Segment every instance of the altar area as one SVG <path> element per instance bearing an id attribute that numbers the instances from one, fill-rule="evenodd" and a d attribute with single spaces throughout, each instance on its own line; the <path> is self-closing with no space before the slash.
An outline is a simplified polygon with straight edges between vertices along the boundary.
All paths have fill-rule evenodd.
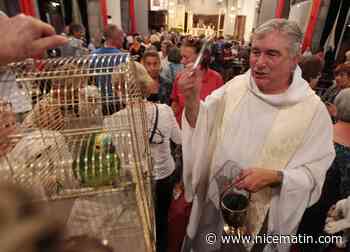
<path id="1" fill-rule="evenodd" d="M 195 28 L 191 28 L 190 33 L 191 34 L 194 36 L 206 35 L 204 36 L 209 37 L 210 37 L 216 34 L 216 32 L 213 28 L 209 27 L 205 28 L 199 28 L 193 27 Z"/>

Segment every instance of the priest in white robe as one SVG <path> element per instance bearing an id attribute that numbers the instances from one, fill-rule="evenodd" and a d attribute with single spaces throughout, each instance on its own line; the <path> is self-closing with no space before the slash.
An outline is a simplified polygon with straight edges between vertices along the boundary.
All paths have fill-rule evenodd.
<path id="1" fill-rule="evenodd" d="M 202 103 L 199 98 L 200 78 L 199 71 L 192 71 L 190 67 L 181 74 L 179 86 L 186 98 L 185 109 L 182 120 L 185 196 L 187 201 L 193 202 L 192 210 L 185 240 L 183 244 L 183 252 L 222 251 L 221 236 L 224 225 L 219 206 L 220 198 L 226 183 L 233 180 L 236 187 L 252 193 L 248 214 L 248 224 L 251 234 L 256 235 L 261 231 L 264 220 L 267 220 L 267 234 L 284 235 L 294 235 L 305 209 L 317 201 L 321 192 L 327 170 L 334 158 L 332 127 L 330 118 L 324 105 L 301 76 L 301 70 L 297 65 L 302 37 L 301 31 L 295 23 L 282 19 L 273 19 L 257 28 L 252 38 L 252 49 L 250 59 L 251 69 L 243 75 L 238 76 L 213 93 Z M 291 244 L 266 244 L 264 251 L 289 251 Z M 230 160 L 243 170 L 238 177 L 233 176 L 235 168 L 225 165 Z M 206 237 L 210 233 L 216 233 L 217 240 L 208 244 Z M 246 244 L 244 249 L 250 250 L 252 246 Z M 231 251 L 240 251 L 235 245 Z"/>

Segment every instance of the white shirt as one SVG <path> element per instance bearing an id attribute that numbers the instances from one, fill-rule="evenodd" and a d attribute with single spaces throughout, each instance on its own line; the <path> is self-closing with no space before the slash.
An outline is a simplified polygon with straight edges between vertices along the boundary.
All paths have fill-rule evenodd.
<path id="1" fill-rule="evenodd" d="M 146 110 L 148 122 L 148 139 L 150 136 L 155 122 L 156 116 L 156 105 L 158 108 L 159 113 L 158 120 L 158 124 L 157 128 L 156 133 L 153 139 L 154 144 L 150 144 L 151 152 L 152 157 L 154 166 L 153 169 L 153 175 L 156 181 L 165 178 L 172 174 L 175 169 L 175 165 L 173 157 L 171 156 L 170 143 L 170 139 L 177 144 L 181 144 L 181 132 L 175 118 L 174 114 L 172 110 L 168 105 L 164 104 L 154 104 L 146 101 Z M 126 108 L 109 117 L 104 119 L 104 127 L 112 131 L 119 124 L 122 119 L 121 117 L 127 117 Z M 136 134 L 142 134 L 140 131 Z"/>
<path id="2" fill-rule="evenodd" d="M 305 134 L 305 139 L 287 166 L 283 171 L 284 179 L 280 190 L 273 190 L 269 217 L 268 232 L 289 235 L 295 233 L 305 209 L 315 203 L 320 196 L 326 172 L 334 157 L 334 148 L 332 142 L 332 125 L 326 109 L 321 103 L 310 125 Z M 218 170 L 228 160 L 232 160 L 238 163 L 240 167 L 245 168 L 254 164 L 259 158 L 260 152 L 280 106 L 288 106 L 298 103 L 304 99 L 311 91 L 308 85 L 301 77 L 301 70 L 297 68 L 294 75 L 292 84 L 285 93 L 274 95 L 266 95 L 260 92 L 252 78 L 250 82 L 249 91 L 244 95 L 228 123 L 229 127 L 223 132 L 222 142 L 217 143 L 214 153 L 214 170 Z M 184 116 L 182 122 L 185 195 L 188 200 L 193 200 L 193 206 L 190 221 L 187 232 L 199 249 L 198 251 L 211 251 L 217 249 L 213 245 L 211 248 L 204 243 L 201 236 L 206 232 L 221 232 L 223 223 L 217 208 L 219 198 L 218 194 L 219 180 L 214 179 L 210 182 L 207 196 L 208 202 L 199 202 L 193 194 L 197 179 L 195 170 L 200 170 L 203 166 L 205 149 L 208 145 L 208 133 L 213 126 L 215 118 L 216 106 L 225 93 L 225 88 L 231 83 L 227 84 L 214 92 L 201 103 L 196 128 L 190 128 Z M 278 245 L 278 251 L 288 251 L 289 244 Z M 219 178 L 226 175 L 219 172 Z"/>

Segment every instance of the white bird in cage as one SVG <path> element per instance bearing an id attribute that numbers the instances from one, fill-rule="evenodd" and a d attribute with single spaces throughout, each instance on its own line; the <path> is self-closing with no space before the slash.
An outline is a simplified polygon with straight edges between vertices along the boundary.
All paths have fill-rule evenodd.
<path id="1" fill-rule="evenodd" d="M 70 162 L 58 162 L 61 160 L 71 160 L 72 158 L 67 146 L 64 137 L 59 133 L 54 131 L 40 130 L 42 131 L 37 130 L 30 133 L 25 134 L 15 145 L 12 150 L 1 159 L 0 171 L 3 179 L 15 180 L 18 183 L 28 187 L 31 187 L 39 193 L 42 198 L 46 198 L 61 189 L 66 188 L 73 188 L 77 186 L 77 183 L 73 175 Z"/>

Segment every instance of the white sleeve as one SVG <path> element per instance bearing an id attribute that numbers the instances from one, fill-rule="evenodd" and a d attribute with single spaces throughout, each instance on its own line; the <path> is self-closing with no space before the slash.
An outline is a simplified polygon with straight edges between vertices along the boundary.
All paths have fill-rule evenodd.
<path id="1" fill-rule="evenodd" d="M 185 189 L 185 197 L 187 201 L 192 201 L 194 194 L 200 178 L 201 168 L 207 166 L 202 162 L 208 162 L 207 156 L 209 137 L 209 133 L 213 126 L 216 117 L 215 113 L 220 100 L 224 96 L 225 88 L 224 86 L 214 91 L 204 102 L 200 101 L 200 106 L 195 128 L 193 128 L 189 125 L 184 112 L 182 115 L 182 142 L 183 164 L 183 178 Z"/>
<path id="2" fill-rule="evenodd" d="M 168 118 L 170 129 L 170 137 L 172 141 L 176 144 L 181 144 L 181 131 L 176 120 L 174 113 L 170 106 L 166 106 L 167 108 Z"/>
<path id="3" fill-rule="evenodd" d="M 314 117 L 310 127 L 306 133 L 306 136 L 302 146 L 298 149 L 293 158 L 283 172 L 284 176 L 282 185 L 280 189 L 274 189 L 269 216 L 269 230 L 273 230 L 281 234 L 295 234 L 301 219 L 306 208 L 317 202 L 321 194 L 323 185 L 327 171 L 331 164 L 335 156 L 333 141 L 333 131 L 331 121 L 327 111 L 323 104 L 322 104 Z"/>

